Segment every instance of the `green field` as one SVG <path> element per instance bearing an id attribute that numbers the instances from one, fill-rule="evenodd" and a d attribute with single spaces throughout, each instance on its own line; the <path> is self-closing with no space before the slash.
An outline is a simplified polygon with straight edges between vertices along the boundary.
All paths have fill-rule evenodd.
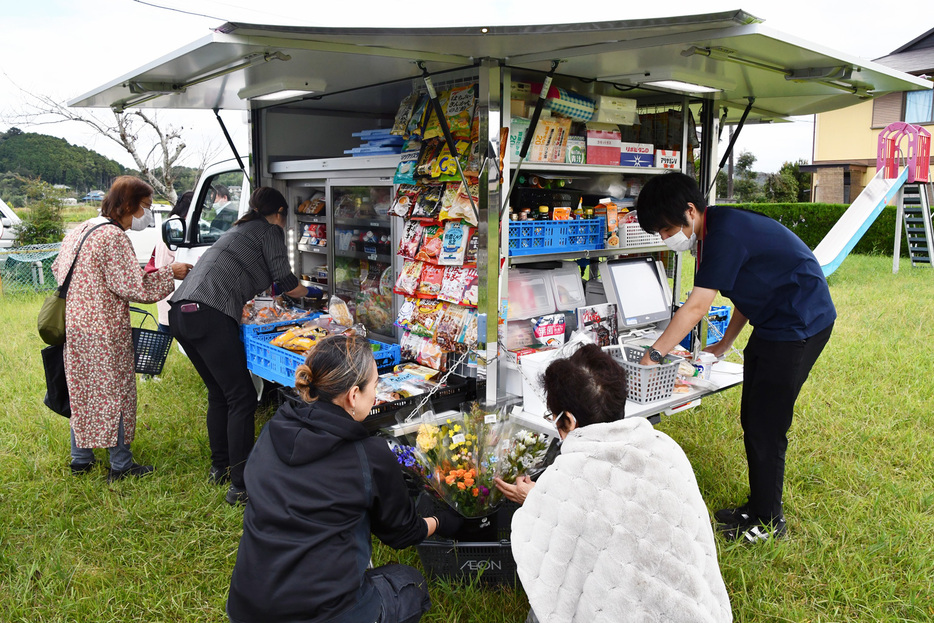
<path id="1" fill-rule="evenodd" d="M 891 274 L 891 258 L 853 256 L 829 280 L 839 315 L 834 335 L 801 394 L 790 439 L 784 504 L 790 532 L 786 541 L 751 547 L 718 541 L 720 559 L 736 622 L 934 621 L 934 363 L 925 350 L 934 335 L 934 270 L 902 264 L 898 275 Z M 20 622 L 222 622 L 227 589 L 241 529 L 241 512 L 223 502 L 223 489 L 207 484 L 209 450 L 204 423 L 205 389 L 188 361 L 173 349 L 161 381 L 139 384 L 139 429 L 133 447 L 136 459 L 158 467 L 153 477 L 107 485 L 102 467 L 81 478 L 69 474 L 68 423 L 41 405 L 44 388 L 35 323 L 42 296 L 0 296 L 0 540 L 0 620 Z M 700 407 L 663 420 L 659 427 L 681 444 L 693 464 L 703 496 L 711 510 L 743 501 L 747 490 L 742 438 L 738 420 L 739 388 L 705 399 Z M 423 622 L 522 622 L 529 607 L 522 591 L 432 582 L 433 609 Z M 419 565 L 414 549 L 397 552 L 378 546 L 374 562 L 400 561 Z M 272 414 L 270 407 L 262 409 L 258 427 Z"/>

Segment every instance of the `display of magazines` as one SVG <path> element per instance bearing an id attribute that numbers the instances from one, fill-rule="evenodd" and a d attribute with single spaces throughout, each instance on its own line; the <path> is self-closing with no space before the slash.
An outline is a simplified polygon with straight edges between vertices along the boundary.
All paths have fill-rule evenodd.
<path id="1" fill-rule="evenodd" d="M 505 499 L 493 482 L 496 477 L 513 484 L 520 475 L 531 475 L 544 468 L 553 437 L 536 430 L 507 414 L 506 408 L 486 408 L 475 402 L 462 405 L 461 412 L 436 415 L 432 413 L 400 426 L 388 439 L 401 467 L 425 489 L 465 517 L 471 518 L 489 516 Z"/>
<path id="2" fill-rule="evenodd" d="M 403 219 L 402 235 L 396 253 L 403 258 L 403 265 L 392 289 L 405 299 L 393 323 L 401 329 L 400 345 L 402 357 L 444 372 L 453 361 L 464 360 L 477 345 L 477 309 L 479 279 L 476 264 L 478 246 L 476 205 L 478 201 L 476 179 L 480 159 L 471 147 L 477 143 L 479 120 L 475 115 L 476 84 L 470 84 L 441 91 L 438 95 L 458 153 L 452 155 L 443 137 L 440 123 L 425 94 L 413 93 L 402 102 L 391 133 L 405 137 L 402 154 L 394 179 L 399 186 L 390 211 L 391 216 Z M 467 187 L 462 183 L 455 157 L 468 179 Z"/>

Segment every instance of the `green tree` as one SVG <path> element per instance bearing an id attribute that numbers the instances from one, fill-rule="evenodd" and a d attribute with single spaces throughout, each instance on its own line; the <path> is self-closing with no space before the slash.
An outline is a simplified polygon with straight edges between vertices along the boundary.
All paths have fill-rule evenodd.
<path id="1" fill-rule="evenodd" d="M 55 188 L 50 184 L 39 179 L 25 180 L 25 191 L 29 206 L 29 211 L 22 214 L 22 222 L 15 227 L 17 240 L 20 245 L 47 244 L 60 242 L 65 234 L 63 217 L 62 212 L 64 191 Z"/>
<path id="2" fill-rule="evenodd" d="M 766 201 L 772 203 L 797 203 L 799 194 L 798 191 L 798 182 L 794 173 L 794 165 L 790 163 L 785 162 L 777 173 L 771 174 L 767 177 L 764 190 Z"/>
<path id="3" fill-rule="evenodd" d="M 763 199 L 763 193 L 756 179 L 756 174 L 752 168 L 756 161 L 756 157 L 748 151 L 744 151 L 737 157 L 734 174 L 734 196 L 738 202 L 745 203 L 761 202 Z"/>

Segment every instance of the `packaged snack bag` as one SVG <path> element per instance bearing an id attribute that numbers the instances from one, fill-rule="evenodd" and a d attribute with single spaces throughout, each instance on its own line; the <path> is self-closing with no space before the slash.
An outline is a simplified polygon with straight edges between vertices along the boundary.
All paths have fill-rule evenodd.
<path id="1" fill-rule="evenodd" d="M 415 316 L 414 315 L 411 331 L 419 336 L 429 338 L 433 337 L 438 322 L 448 304 L 436 299 L 419 299 Z"/>
<path id="2" fill-rule="evenodd" d="M 565 340 L 565 318 L 564 314 L 552 314 L 530 319 L 533 334 L 537 342 L 551 348 L 556 348 L 564 344 Z"/>
<path id="3" fill-rule="evenodd" d="M 448 266 L 444 268 L 444 275 L 441 289 L 438 295 L 439 299 L 453 303 L 459 304 L 462 300 L 469 276 L 469 269 L 462 266 Z"/>
<path id="4" fill-rule="evenodd" d="M 395 184 L 414 184 L 416 180 L 415 177 L 415 171 L 422 148 L 422 143 L 418 136 L 411 136 L 404 144 L 393 180 Z"/>
<path id="5" fill-rule="evenodd" d="M 459 337 L 463 331 L 463 327 L 468 317 L 467 309 L 458 305 L 450 305 L 445 312 L 438 324 L 435 335 L 435 339 L 442 349 L 449 351 L 454 351 L 457 346 Z"/>
<path id="6" fill-rule="evenodd" d="M 423 187 L 418 199 L 411 212 L 410 218 L 428 221 L 436 221 L 440 212 L 440 202 L 444 187 L 443 185 L 432 185 Z"/>
<path id="7" fill-rule="evenodd" d="M 442 265 L 454 266 L 458 266 L 463 264 L 469 238 L 470 226 L 466 223 L 452 221 L 448 221 L 444 228 L 442 239 L 442 247 L 438 259 L 438 263 Z"/>
<path id="8" fill-rule="evenodd" d="M 330 298 L 328 308 L 328 313 L 336 324 L 346 327 L 350 327 L 353 323 L 353 318 L 347 305 L 348 304 L 339 297 L 335 295 Z"/>
<path id="9" fill-rule="evenodd" d="M 406 130 L 415 110 L 420 94 L 416 92 L 412 92 L 402 100 L 396 114 L 393 126 L 389 134 L 401 136 L 406 135 Z"/>
<path id="10" fill-rule="evenodd" d="M 406 297 L 402 304 L 394 324 L 408 332 L 417 310 L 418 299 Z"/>
<path id="11" fill-rule="evenodd" d="M 408 259 L 414 259 L 418 251 L 423 234 L 423 226 L 419 220 L 408 220 L 405 224 L 400 240 L 398 254 Z"/>
<path id="12" fill-rule="evenodd" d="M 416 255 L 416 259 L 433 264 L 437 264 L 442 248 L 443 228 L 437 225 L 431 225 L 423 228 L 423 235 L 419 250 Z"/>
<path id="13" fill-rule="evenodd" d="M 441 289 L 444 272 L 444 268 L 440 266 L 429 264 L 425 264 L 421 272 L 420 278 L 416 293 L 417 298 L 437 298 Z"/>
<path id="14" fill-rule="evenodd" d="M 425 264 L 419 261 L 407 260 L 404 264 L 402 269 L 393 289 L 395 293 L 405 296 L 415 296 L 417 291 L 423 268 Z"/>

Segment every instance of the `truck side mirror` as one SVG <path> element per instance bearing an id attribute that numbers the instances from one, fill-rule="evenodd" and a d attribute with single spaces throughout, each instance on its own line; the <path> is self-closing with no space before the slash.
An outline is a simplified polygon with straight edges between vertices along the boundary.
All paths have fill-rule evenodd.
<path id="1" fill-rule="evenodd" d="M 162 225 L 162 238 L 167 247 L 172 251 L 176 251 L 179 245 L 184 244 L 185 236 L 186 223 L 178 216 L 167 219 Z"/>

